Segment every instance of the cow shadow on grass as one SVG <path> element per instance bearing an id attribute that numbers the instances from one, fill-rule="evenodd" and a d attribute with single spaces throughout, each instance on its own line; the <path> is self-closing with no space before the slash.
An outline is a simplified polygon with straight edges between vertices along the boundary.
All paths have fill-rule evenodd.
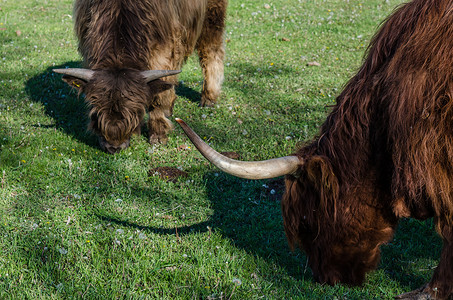
<path id="1" fill-rule="evenodd" d="M 87 131 L 87 126 L 88 122 L 87 115 L 87 108 L 82 95 L 79 97 L 76 90 L 69 87 L 66 83 L 61 80 L 62 76 L 53 72 L 52 69 L 61 68 L 76 68 L 80 67 L 80 62 L 71 61 L 64 64 L 47 68 L 45 71 L 29 79 L 26 83 L 25 89 L 32 100 L 43 105 L 45 112 L 55 122 L 50 126 L 55 126 L 55 128 L 73 137 L 83 143 L 95 147 L 97 146 L 97 140 L 92 134 Z"/>
<path id="2" fill-rule="evenodd" d="M 213 214 L 207 221 L 185 226 L 176 226 L 172 228 L 165 228 L 144 226 L 134 221 L 126 220 L 121 216 L 99 211 L 96 215 L 105 222 L 116 224 L 162 235 L 181 235 L 201 233 L 207 232 L 211 228 L 233 242 L 234 246 L 245 251 L 251 255 L 260 257 L 271 264 L 279 266 L 290 276 L 299 282 L 315 282 L 307 265 L 307 259 L 304 253 L 298 249 L 293 252 L 288 247 L 283 227 L 280 206 L 280 201 L 284 187 L 283 178 L 269 180 L 257 181 L 239 179 L 222 173 L 211 172 L 205 175 L 208 198 L 212 206 Z M 410 219 L 401 221 L 394 238 L 389 244 L 382 247 L 381 263 L 377 271 L 382 273 L 390 280 L 395 282 L 405 291 L 413 290 L 428 282 L 439 258 L 441 247 L 441 242 L 435 231 L 431 220 L 422 222 Z M 305 290 L 308 296 L 321 297 L 322 291 L 314 285 L 313 290 Z M 380 283 L 367 280 L 367 284 L 374 285 Z M 366 293 L 358 288 L 358 294 Z M 141 195 L 147 191 L 140 190 Z"/>
<path id="3" fill-rule="evenodd" d="M 43 105 L 46 114 L 54 120 L 53 126 L 83 143 L 93 147 L 98 147 L 97 138 L 87 130 L 88 119 L 87 115 L 88 109 L 85 103 L 83 94 L 79 96 L 77 91 L 68 86 L 62 79 L 62 75 L 55 73 L 51 70 L 59 68 L 80 68 L 82 63 L 75 61 L 71 61 L 60 65 L 49 67 L 43 72 L 29 79 L 26 83 L 25 90 L 32 100 Z M 201 94 L 182 83 L 176 87 L 177 96 L 182 96 L 193 102 L 200 102 Z M 144 127 L 142 132 L 147 132 Z"/>
<path id="4" fill-rule="evenodd" d="M 185 235 L 205 233 L 211 230 L 221 234 L 223 238 L 228 239 L 236 248 L 244 250 L 253 257 L 259 257 L 271 267 L 278 266 L 296 282 L 305 285 L 303 295 L 311 299 L 325 299 L 325 293 L 332 294 L 331 288 L 314 284 L 310 271 L 306 266 L 307 261 L 305 255 L 300 251 L 291 252 L 287 245 L 282 222 L 280 207 L 281 192 L 283 188 L 282 178 L 258 181 L 240 179 L 213 170 L 206 174 L 203 179 L 208 201 L 213 213 L 206 221 L 183 226 L 171 226 L 167 221 L 165 227 L 147 226 L 137 221 L 134 216 L 100 206 L 97 196 L 105 193 L 101 184 L 99 190 L 95 189 L 105 178 L 101 175 L 95 175 L 88 181 L 92 184 L 88 187 L 83 179 L 77 179 L 87 193 L 84 200 L 79 200 L 69 195 L 61 199 L 49 199 L 44 192 L 42 201 L 31 203 L 26 193 L 16 199 L 16 209 L 26 210 L 37 219 L 45 219 L 45 212 L 56 205 L 53 201 L 64 201 L 70 206 L 79 201 L 86 208 L 90 215 L 104 224 L 108 223 L 165 236 L 180 236 L 183 240 Z M 393 241 L 388 245 L 383 247 L 383 257 L 379 271 L 407 291 L 414 289 L 429 281 L 432 271 L 432 261 L 439 259 L 440 241 L 433 229 L 432 221 L 421 222 L 412 220 L 403 220 Z M 141 205 L 156 207 L 156 212 L 168 211 L 170 207 L 184 206 L 186 194 L 172 193 L 172 190 L 188 188 L 180 180 L 172 183 L 173 189 L 166 192 L 155 187 L 152 181 L 144 187 L 119 183 L 123 189 L 128 189 L 129 196 L 133 199 L 143 199 Z M 43 266 L 52 262 L 43 257 L 42 247 L 37 246 L 23 255 L 41 262 Z M 267 275 L 265 270 L 260 270 L 260 275 L 277 285 L 284 284 L 289 279 L 281 276 L 278 271 Z M 36 240 L 43 240 L 47 232 L 44 228 L 39 234 L 21 237 L 23 245 L 35 244 Z M 357 290 L 346 298 L 357 299 L 367 294 L 366 285 L 364 290 Z M 99 173 L 108 174 L 118 172 L 113 166 L 105 166 Z M 58 282 L 60 271 L 48 274 Z M 419 260 L 426 271 L 413 270 L 421 267 L 413 263 Z M 48 241 L 56 249 L 60 242 L 56 239 Z M 30 187 L 39 184 L 40 178 L 33 177 L 34 182 L 30 182 Z M 177 210 L 171 210 L 175 219 L 179 219 Z M 337 293 L 346 293 L 346 289 L 339 287 Z M 369 282 L 370 285 L 379 285 L 379 282 Z M 62 193 L 64 197 L 69 190 Z M 140 214 L 147 213 L 141 210 Z M 302 295 L 293 294 L 297 297 Z"/>
<path id="5" fill-rule="evenodd" d="M 184 97 L 191 102 L 199 104 L 201 101 L 201 93 L 189 87 L 180 81 L 176 86 L 175 89 L 177 95 L 180 96 Z"/>
<path id="6" fill-rule="evenodd" d="M 189 234 L 204 233 L 212 230 L 218 232 L 233 242 L 236 247 L 243 249 L 254 256 L 259 256 L 267 261 L 284 268 L 287 274 L 304 280 L 311 279 L 310 271 L 304 270 L 306 262 L 305 256 L 299 252 L 292 253 L 287 245 L 286 238 L 284 232 L 280 209 L 280 200 L 283 184 L 283 178 L 264 181 L 243 180 L 226 174 L 220 174 L 216 172 L 209 172 L 205 177 L 208 200 L 211 204 L 213 213 L 208 220 L 190 225 L 167 228 L 145 226 L 133 220 L 124 219 L 122 215 L 100 209 L 96 213 L 97 217 L 104 222 L 128 227 L 160 235 L 178 235 L 183 236 Z M 147 198 L 151 199 L 156 198 L 153 191 L 140 189 L 132 190 L 132 195 L 151 194 Z M 156 203 L 154 207 L 159 208 L 160 205 Z M 177 181 L 175 187 L 179 186 Z M 168 207 L 172 205 L 167 203 Z"/>

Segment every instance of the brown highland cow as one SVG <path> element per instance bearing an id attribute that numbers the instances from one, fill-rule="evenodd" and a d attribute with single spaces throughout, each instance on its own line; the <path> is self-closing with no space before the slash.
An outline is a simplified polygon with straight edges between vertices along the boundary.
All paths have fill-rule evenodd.
<path id="1" fill-rule="evenodd" d="M 225 172 L 244 178 L 261 179 L 285 175 L 286 190 L 281 203 L 285 230 L 291 248 L 297 245 L 305 250 L 315 279 L 321 283 L 361 285 L 367 272 L 376 268 L 380 257 L 380 246 L 391 239 L 400 218 L 434 219 L 437 231 L 444 241 L 439 263 L 429 283 L 417 290 L 398 296 L 402 299 L 448 299 L 453 293 L 453 0 L 414 0 L 398 8 L 385 22 L 370 44 L 366 58 L 358 73 L 349 81 L 321 129 L 319 136 L 311 143 L 299 149 L 294 155 L 260 162 L 242 162 L 228 159 L 213 150 L 179 119 L 183 129 L 206 158 Z"/>
<path id="2" fill-rule="evenodd" d="M 201 102 L 200 106 L 212 106 L 219 95 L 223 78 L 224 45 L 223 40 L 227 0 L 136 0 L 76 0 L 74 8 L 75 31 L 79 41 L 79 50 L 83 57 L 86 69 L 56 69 L 55 72 L 65 74 L 63 78 L 69 85 L 78 89 L 80 93 L 84 93 L 90 109 L 89 115 L 91 122 L 89 128 L 99 136 L 100 146 L 109 153 L 114 153 L 126 148 L 133 133 L 139 133 L 144 114 L 149 111 L 148 131 L 150 143 L 165 142 L 173 124 L 166 118 L 171 115 L 176 97 L 174 87 L 177 82 L 176 74 L 185 61 L 192 52 L 197 49 L 204 77 Z"/>

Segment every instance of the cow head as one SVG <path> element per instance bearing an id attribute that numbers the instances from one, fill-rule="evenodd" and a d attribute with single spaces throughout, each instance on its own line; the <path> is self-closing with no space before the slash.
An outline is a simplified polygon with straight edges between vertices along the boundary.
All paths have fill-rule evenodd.
<path id="1" fill-rule="evenodd" d="M 256 162 L 242 162 L 230 159 L 220 154 L 205 143 L 181 119 L 176 119 L 198 150 L 212 163 L 225 172 L 239 177 L 251 179 L 264 179 L 286 175 L 286 189 L 282 202 L 282 212 L 285 230 L 291 248 L 299 246 L 305 249 L 315 280 L 332 285 L 341 282 L 353 285 L 359 285 L 364 281 L 366 272 L 376 268 L 380 255 L 379 246 L 387 241 L 392 237 L 397 220 L 391 209 L 379 205 L 376 200 L 386 196 L 373 185 L 373 176 L 362 181 L 357 187 L 347 190 L 343 190 L 328 157 L 316 153 L 316 146 L 303 148 L 296 155 Z"/>
<path id="2" fill-rule="evenodd" d="M 154 95 L 171 88 L 172 85 L 159 79 L 166 76 L 175 75 L 181 71 L 165 71 L 156 70 L 140 71 L 127 69 L 117 70 L 93 70 L 72 68 L 74 69 L 55 69 L 54 72 L 64 74 L 63 80 L 71 86 L 77 89 L 80 93 L 84 93 L 89 107 L 89 114 L 90 122 L 89 129 L 98 135 L 101 148 L 111 154 L 115 153 L 129 146 L 129 142 L 132 134 L 140 132 L 140 127 L 145 113 L 150 105 Z"/>
<path id="3" fill-rule="evenodd" d="M 382 200 L 386 196 L 377 189 L 373 183 L 366 178 L 361 181 L 359 185 L 348 190 L 342 189 L 328 157 L 317 155 L 306 155 L 303 163 L 296 175 L 287 174 L 285 179 L 286 188 L 281 205 L 285 230 L 289 244 L 292 249 L 296 246 L 303 248 L 308 257 L 308 262 L 316 281 L 333 285 L 339 283 L 354 285 L 361 285 L 365 279 L 365 274 L 376 268 L 380 258 L 380 246 L 390 240 L 393 234 L 397 219 L 390 208 L 378 204 L 378 199 Z M 302 149 L 297 154 L 301 155 L 306 149 Z"/>

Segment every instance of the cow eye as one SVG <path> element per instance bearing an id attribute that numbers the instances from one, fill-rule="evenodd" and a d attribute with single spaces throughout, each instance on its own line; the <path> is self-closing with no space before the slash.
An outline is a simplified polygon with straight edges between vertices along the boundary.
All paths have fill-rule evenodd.
<path id="1" fill-rule="evenodd" d="M 98 118 L 97 114 L 92 114 L 91 117 L 91 128 L 95 130 L 98 129 Z"/>
<path id="2" fill-rule="evenodd" d="M 302 220 L 301 221 L 299 226 L 299 230 L 300 234 L 309 235 L 312 233 L 311 227 L 307 219 L 307 216 L 303 216 Z"/>

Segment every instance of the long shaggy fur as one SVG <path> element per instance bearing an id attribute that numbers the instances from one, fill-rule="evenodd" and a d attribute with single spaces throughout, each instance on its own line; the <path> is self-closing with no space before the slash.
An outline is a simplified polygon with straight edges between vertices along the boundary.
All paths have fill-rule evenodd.
<path id="1" fill-rule="evenodd" d="M 444 243 L 440 262 L 429 284 L 424 291 L 437 299 L 446 299 L 453 294 L 453 71 L 453 2 L 446 0 L 415 0 L 397 9 L 383 25 L 370 44 L 366 58 L 358 73 L 351 79 L 337 99 L 336 105 L 323 125 L 319 136 L 313 143 L 300 149 L 296 154 L 307 161 L 299 177 L 286 176 L 286 191 L 282 204 L 285 228 L 290 245 L 301 245 L 307 253 L 312 270 L 319 281 L 334 284 L 341 281 L 352 284 L 361 284 L 366 272 L 376 267 L 379 259 L 379 246 L 390 239 L 400 217 L 411 217 L 422 219 L 433 217 Z"/>
<path id="2" fill-rule="evenodd" d="M 171 115 L 176 97 L 173 87 L 153 84 L 151 94 L 147 94 L 148 88 L 144 82 L 136 79 L 137 75 L 129 71 L 156 70 L 179 70 L 192 52 L 197 48 L 205 81 L 202 93 L 201 106 L 213 105 L 220 93 L 223 76 L 224 45 L 223 40 L 227 0 L 216 1 L 212 0 L 141 0 L 137 1 L 121 0 L 76 0 L 74 8 L 75 31 L 79 41 L 79 50 L 83 57 L 85 67 L 96 71 L 101 70 L 107 74 L 96 74 L 96 80 L 90 84 L 94 87 L 85 87 L 83 81 L 73 85 L 74 78 L 66 78 L 69 84 L 80 88 L 85 94 L 91 109 L 90 116 L 95 124 L 92 128 L 100 130 L 100 135 L 107 140 L 113 135 L 112 144 L 120 144 L 136 130 L 146 110 L 150 112 L 149 126 L 150 142 L 165 142 L 172 126 L 167 117 Z M 178 82 L 175 75 L 163 79 L 173 85 Z M 108 131 L 117 131 L 114 134 Z"/>

